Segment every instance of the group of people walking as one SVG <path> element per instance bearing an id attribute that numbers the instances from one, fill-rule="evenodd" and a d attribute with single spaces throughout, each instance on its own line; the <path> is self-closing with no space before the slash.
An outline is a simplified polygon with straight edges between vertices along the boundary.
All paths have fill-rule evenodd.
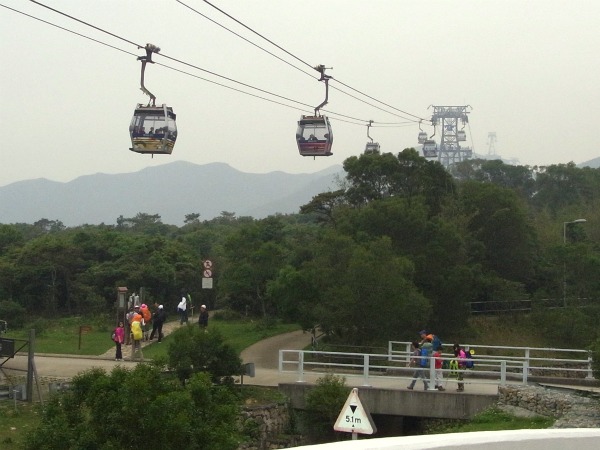
<path id="1" fill-rule="evenodd" d="M 412 379 L 407 388 L 413 390 L 417 381 L 421 379 L 424 385 L 424 390 L 429 390 L 430 368 L 433 363 L 435 389 L 441 391 L 445 391 L 444 384 L 444 367 L 450 367 L 455 374 L 457 381 L 457 392 L 464 391 L 463 373 L 467 364 L 467 356 L 465 350 L 458 344 L 453 345 L 454 358 L 450 360 L 450 364 L 444 364 L 448 359 L 443 359 L 443 346 L 441 340 L 435 335 L 424 330 L 419 333 L 422 341 L 413 341 L 411 345 L 411 354 L 407 366 L 415 368 Z"/>
<path id="2" fill-rule="evenodd" d="M 167 318 L 163 305 L 154 305 L 155 310 L 152 313 L 146 304 L 134 305 L 125 316 L 125 321 L 120 321 L 113 334 L 113 338 L 116 348 L 115 360 L 119 361 L 123 361 L 122 345 L 132 345 L 132 360 L 138 355 L 143 359 L 143 355 L 141 349 L 141 342 L 144 340 L 153 340 L 156 335 L 160 343 L 164 336 L 162 330 L 164 324 Z"/>
<path id="3" fill-rule="evenodd" d="M 167 315 L 163 305 L 159 305 L 155 303 L 152 313 L 146 304 L 130 306 L 129 311 L 125 317 L 125 321 L 120 321 L 113 333 L 112 338 L 115 343 L 116 349 L 115 360 L 119 361 L 123 361 L 122 345 L 132 345 L 132 360 L 138 354 L 143 358 L 141 351 L 141 342 L 152 340 L 157 336 L 157 342 L 161 342 L 163 338 L 163 326 L 167 319 Z M 187 297 L 183 294 L 181 300 L 177 308 L 179 316 L 180 324 L 188 323 L 187 304 Z M 201 305 L 198 322 L 200 328 L 206 330 L 209 316 L 206 305 Z"/>

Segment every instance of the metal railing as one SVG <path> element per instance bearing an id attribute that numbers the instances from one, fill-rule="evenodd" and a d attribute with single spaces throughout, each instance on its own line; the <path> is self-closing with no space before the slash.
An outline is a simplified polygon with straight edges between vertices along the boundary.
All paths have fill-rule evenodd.
<path id="1" fill-rule="evenodd" d="M 552 376 L 556 378 L 568 378 L 593 379 L 591 354 L 587 350 L 476 345 L 464 345 L 465 349 L 476 350 L 472 358 L 474 368 L 440 369 L 445 381 L 456 379 L 459 374 L 465 378 L 460 383 L 495 384 L 506 385 L 509 378 L 526 384 L 530 376 Z M 279 371 L 283 373 L 297 373 L 297 382 L 303 382 L 306 374 L 334 374 L 349 377 L 361 377 L 363 386 L 371 386 L 373 378 L 399 379 L 412 379 L 415 369 L 424 369 L 431 389 L 435 387 L 435 365 L 431 363 L 434 357 L 425 357 L 428 361 L 427 367 L 407 367 L 412 356 L 409 342 L 390 341 L 387 354 L 290 350 L 279 350 Z M 555 357 L 563 353 L 582 354 L 584 359 L 562 358 Z M 456 359 L 453 354 L 442 354 L 440 360 L 449 362 Z M 499 355 L 483 354 L 491 352 L 509 353 Z"/>
<path id="2" fill-rule="evenodd" d="M 516 369 L 523 374 L 523 382 L 526 383 L 529 375 L 546 376 L 555 376 L 559 378 L 577 378 L 594 379 L 592 365 L 593 361 L 591 351 L 579 349 L 525 347 L 483 345 L 465 344 L 461 346 L 466 350 L 472 350 L 474 354 L 473 362 L 478 361 L 474 368 L 486 367 L 486 361 L 496 359 L 507 361 L 507 367 L 511 373 Z M 411 343 L 403 341 L 388 341 L 388 352 L 390 359 L 400 358 L 406 361 L 406 355 L 410 353 Z M 443 354 L 444 357 L 454 357 L 449 354 Z M 574 358 L 575 354 L 582 358 Z M 563 376 L 567 374 L 571 376 Z"/>

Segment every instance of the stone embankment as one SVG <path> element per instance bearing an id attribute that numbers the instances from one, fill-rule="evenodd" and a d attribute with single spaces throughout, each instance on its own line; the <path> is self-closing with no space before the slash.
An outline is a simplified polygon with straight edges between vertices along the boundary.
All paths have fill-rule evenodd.
<path id="1" fill-rule="evenodd" d="M 595 428 L 600 427 L 600 399 L 596 396 L 583 394 L 578 392 L 545 388 L 540 386 L 510 385 L 506 386 L 499 386 L 499 397 L 498 406 L 510 412 L 515 412 L 514 407 L 522 411 L 528 411 L 537 415 L 552 417 L 557 419 L 552 428 Z"/>

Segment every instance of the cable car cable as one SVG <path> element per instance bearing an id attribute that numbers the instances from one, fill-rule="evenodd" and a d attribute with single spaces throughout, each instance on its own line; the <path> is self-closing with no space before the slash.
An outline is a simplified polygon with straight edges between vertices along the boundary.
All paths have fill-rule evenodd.
<path id="1" fill-rule="evenodd" d="M 312 78 L 315 78 L 312 74 L 294 65 L 275 54 L 267 50 L 263 47 L 255 43 L 244 37 L 222 24 L 195 9 L 180 0 L 175 0 L 180 4 L 213 23 L 214 24 L 228 31 L 243 40 L 275 58 Z M 406 118 L 377 106 L 351 94 L 333 85 L 332 88 L 344 94 L 368 105 L 375 108 L 392 115 L 403 118 Z M 240 22 L 221 10 L 219 11 L 241 24 Z M 275 44 L 271 41 L 271 43 L 284 51 L 283 49 Z M 247 28 L 254 32 L 255 31 L 247 27 Z M 288 51 L 287 53 L 291 55 Z"/>
<path id="2" fill-rule="evenodd" d="M 312 105 L 295 100 L 236 80 L 219 74 L 173 57 L 160 53 L 156 54 L 176 62 L 210 74 L 255 90 L 307 107 L 312 108 Z M 29 0 L 32 2 L 78 22 L 114 37 L 139 48 L 145 48 L 145 46 L 136 43 L 130 40 L 79 19 L 68 14 L 43 4 L 35 0 Z M 35 17 L 7 7 L 9 9 L 61 29 L 109 47 L 134 56 L 138 55 L 127 51 L 95 39 Z M 224 87 L 262 99 L 285 106 L 293 108 L 292 106 L 284 104 L 236 89 L 186 72 L 155 61 L 155 63 L 162 66 Z M 354 117 L 328 110 L 322 110 L 331 114 L 366 123 L 367 120 Z"/>
<path id="3" fill-rule="evenodd" d="M 4 5 L 0 4 L 0 6 L 33 19 L 34 19 L 49 25 L 79 36 L 119 51 L 137 57 L 137 54 L 124 50 L 109 44 L 93 38 L 63 27 L 26 13 Z"/>
<path id="4" fill-rule="evenodd" d="M 232 16 L 211 3 L 207 0 L 202 0 L 207 4 L 228 17 L 240 25 L 257 35 L 271 44 L 298 61 L 312 69 L 314 68 L 314 66 L 305 61 L 298 57 L 293 54 L 269 39 L 259 33 Z M 181 0 L 175 0 L 182 4 Z"/>
<path id="5" fill-rule="evenodd" d="M 218 22 L 179 0 L 175 0 L 180 4 L 222 28 L 228 31 L 243 40 L 272 56 L 284 63 L 305 74 L 312 78 L 316 79 L 312 74 L 296 66 L 282 58 L 271 52 L 262 47 L 223 25 Z"/>
<path id="6" fill-rule="evenodd" d="M 280 46 L 237 19 L 211 3 L 207 0 L 202 0 L 206 3 L 229 18 L 268 42 L 292 57 L 296 59 L 309 67 L 313 68 L 313 66 Z M 356 92 L 370 99 L 396 110 L 402 113 L 413 117 L 420 120 L 426 120 L 421 117 L 402 110 L 375 98 L 332 77 L 331 79 Z M 185 4 L 180 0 L 175 1 L 183 5 Z"/>

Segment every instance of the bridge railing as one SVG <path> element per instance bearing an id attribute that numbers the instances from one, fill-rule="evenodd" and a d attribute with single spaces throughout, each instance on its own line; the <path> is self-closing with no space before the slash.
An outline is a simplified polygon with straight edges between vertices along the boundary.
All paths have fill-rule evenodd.
<path id="1" fill-rule="evenodd" d="M 517 380 L 525 384 L 530 376 L 538 375 L 559 378 L 593 378 L 591 366 L 591 357 L 586 350 L 533 348 L 473 345 L 463 346 L 471 350 L 478 349 L 471 359 L 474 367 L 470 369 L 460 368 L 459 370 L 447 368 L 441 370 L 445 381 L 455 379 L 460 373 L 464 378 L 460 383 L 495 384 L 505 385 L 508 380 Z M 279 350 L 279 372 L 297 373 L 297 381 L 303 381 L 306 373 L 319 374 L 332 373 L 349 377 L 361 377 L 363 385 L 370 386 L 373 378 L 400 379 L 411 379 L 416 367 L 406 367 L 411 358 L 410 343 L 402 342 L 392 342 L 387 354 L 291 350 Z M 435 358 L 429 357 L 427 365 L 424 369 L 432 390 L 435 385 L 435 368 L 431 361 Z M 558 358 L 561 353 L 580 354 L 588 357 L 582 359 Z M 442 353 L 441 361 L 451 362 L 456 359 L 453 354 Z M 499 355 L 481 354 L 488 351 L 504 353 Z M 522 351 L 523 356 L 514 355 Z M 538 356 L 545 353 L 545 357 Z"/>
<path id="2" fill-rule="evenodd" d="M 480 364 L 475 364 L 475 369 L 486 366 L 486 359 L 501 359 L 507 361 L 509 372 L 514 372 L 514 364 L 522 368 L 523 381 L 527 382 L 528 376 L 551 376 L 561 378 L 578 378 L 593 379 L 592 358 L 591 351 L 579 349 L 551 348 L 525 347 L 483 345 L 466 344 L 462 346 L 466 350 L 472 350 Z M 405 360 L 410 352 L 411 343 L 402 341 L 388 341 L 388 352 L 390 359 L 399 358 Z M 444 353 L 444 357 L 453 355 Z"/>
<path id="3" fill-rule="evenodd" d="M 388 354 L 373 354 L 342 352 L 335 352 L 292 350 L 279 350 L 279 371 L 283 373 L 295 373 L 297 382 L 304 382 L 306 374 L 334 374 L 346 377 L 362 378 L 362 386 L 372 386 L 374 381 L 380 379 L 404 381 L 412 379 L 415 370 L 422 367 L 408 367 L 403 359 L 390 359 Z M 509 363 L 505 360 L 497 359 L 486 359 L 486 368 L 478 371 L 478 379 L 472 378 L 470 370 L 459 370 L 464 376 L 464 384 L 506 384 L 508 370 L 517 368 L 522 370 L 523 366 L 518 362 Z M 429 364 L 429 367 L 423 368 L 433 391 L 435 384 L 435 370 L 434 365 Z M 442 369 L 445 382 L 455 380 L 459 372 L 451 369 Z M 441 360 L 450 361 L 451 357 L 445 357 Z M 410 353 L 402 356 L 410 357 Z M 435 358 L 426 358 L 430 361 Z"/>

